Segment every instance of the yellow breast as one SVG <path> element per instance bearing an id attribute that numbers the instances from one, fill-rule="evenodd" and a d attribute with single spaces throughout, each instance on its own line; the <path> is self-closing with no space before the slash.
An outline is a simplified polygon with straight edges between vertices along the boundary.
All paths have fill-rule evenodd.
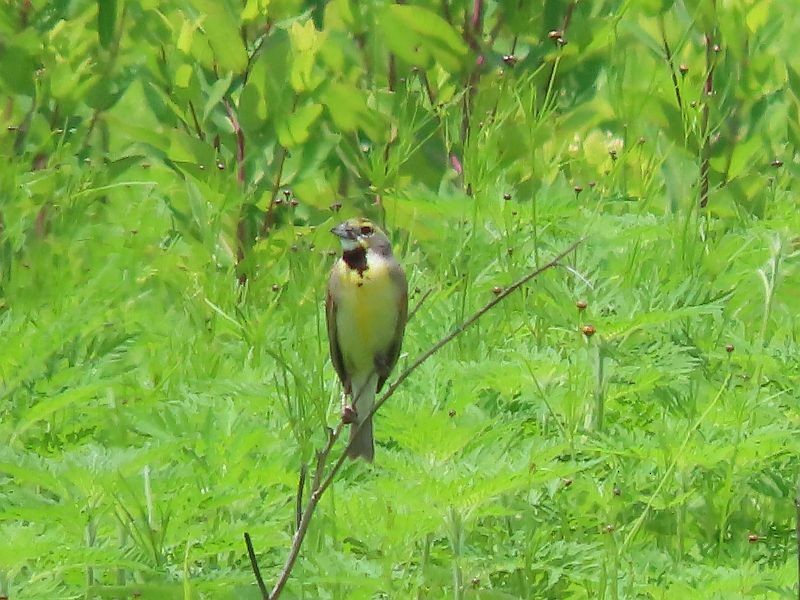
<path id="1" fill-rule="evenodd" d="M 375 356 L 386 351 L 393 341 L 396 329 L 398 314 L 398 303 L 401 291 L 397 287 L 391 276 L 388 262 L 382 257 L 373 255 L 368 257 L 369 268 L 361 274 L 357 271 L 349 268 L 342 260 L 337 263 L 335 273 L 339 283 L 335 301 L 337 305 L 337 317 L 336 322 L 339 344 L 347 370 L 351 373 L 367 372 L 373 369 Z"/>

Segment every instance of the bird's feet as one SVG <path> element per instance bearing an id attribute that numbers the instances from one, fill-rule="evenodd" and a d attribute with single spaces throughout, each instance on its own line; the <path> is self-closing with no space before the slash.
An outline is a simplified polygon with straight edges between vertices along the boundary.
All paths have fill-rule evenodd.
<path id="1" fill-rule="evenodd" d="M 355 409 L 350 405 L 345 404 L 342 409 L 342 422 L 345 424 L 354 424 L 357 420 L 357 413 Z"/>

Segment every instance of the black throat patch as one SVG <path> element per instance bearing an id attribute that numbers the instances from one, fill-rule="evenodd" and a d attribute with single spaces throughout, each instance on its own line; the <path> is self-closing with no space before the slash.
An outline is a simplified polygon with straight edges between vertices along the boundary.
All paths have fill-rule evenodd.
<path id="1" fill-rule="evenodd" d="M 349 268 L 356 270 L 362 275 L 364 271 L 368 269 L 366 254 L 366 249 L 360 246 L 354 249 L 343 251 L 342 258 Z"/>

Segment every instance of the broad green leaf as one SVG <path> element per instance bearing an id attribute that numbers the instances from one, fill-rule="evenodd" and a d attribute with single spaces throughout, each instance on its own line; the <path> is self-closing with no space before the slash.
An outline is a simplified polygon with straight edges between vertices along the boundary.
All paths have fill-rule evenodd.
<path id="1" fill-rule="evenodd" d="M 214 150 L 210 145 L 182 130 L 174 129 L 169 132 L 169 144 L 165 151 L 167 157 L 176 162 L 181 162 L 194 163 L 208 168 L 214 165 Z"/>
<path id="2" fill-rule="evenodd" d="M 102 47 L 108 48 L 114 40 L 114 35 L 116 23 L 117 7 L 117 0 L 97 0 L 98 8 L 98 16 L 97 25 L 99 40 Z"/>
<path id="3" fill-rule="evenodd" d="M 220 103 L 222 101 L 230 86 L 232 78 L 232 73 L 228 72 L 227 75 L 221 78 L 205 91 L 206 97 L 206 102 L 203 109 L 203 121 L 207 120 L 209 115 Z"/>
<path id="4" fill-rule="evenodd" d="M 435 62 L 450 72 L 457 72 L 463 67 L 467 54 L 467 48 L 463 41 L 447 21 L 435 13 L 419 6 L 398 4 L 388 4 L 379 12 L 379 27 L 389 48 L 408 63 L 423 67 L 429 67 Z"/>
<path id="5" fill-rule="evenodd" d="M 175 73 L 175 81 L 176 85 L 183 88 L 187 88 L 189 86 L 192 75 L 194 71 L 192 66 L 186 63 L 184 63 L 178 67 Z"/>
<path id="6" fill-rule="evenodd" d="M 268 109 L 266 99 L 264 95 L 264 85 L 260 86 L 251 80 L 246 83 L 239 98 L 238 111 L 237 115 L 241 126 L 247 134 L 251 134 L 261 129 L 266 125 L 268 114 Z"/>
<path id="7" fill-rule="evenodd" d="M 298 93 L 315 89 L 324 79 L 323 74 L 314 72 L 316 56 L 325 39 L 324 33 L 318 32 L 315 27 L 313 21 L 309 19 L 303 25 L 298 21 L 294 22 L 288 31 L 292 50 L 291 55 L 292 64 L 290 75 L 290 81 L 293 89 Z"/>
<path id="8" fill-rule="evenodd" d="M 379 114 L 367 106 L 363 92 L 354 87 L 346 84 L 334 82 L 325 87 L 321 100 L 329 112 L 334 122 L 339 129 L 346 132 L 356 131 L 360 129 L 364 130 L 372 140 L 378 140 L 382 138 L 381 121 Z"/>
<path id="9" fill-rule="evenodd" d="M 311 130 L 315 122 L 322 112 L 323 108 L 321 104 L 311 102 L 299 108 L 286 119 L 276 123 L 280 143 L 287 148 L 292 148 L 305 142 L 311 134 Z"/>
<path id="10" fill-rule="evenodd" d="M 246 68 L 248 58 L 236 20 L 228 8 L 228 3 L 211 0 L 191 0 L 195 7 L 204 14 L 202 27 L 207 36 L 219 67 L 224 72 L 231 71 L 235 73 L 240 73 Z"/>
<path id="11" fill-rule="evenodd" d="M 268 17 L 270 0 L 247 0 L 241 13 L 241 17 L 244 22 L 250 22 L 259 19 L 265 19 Z"/>

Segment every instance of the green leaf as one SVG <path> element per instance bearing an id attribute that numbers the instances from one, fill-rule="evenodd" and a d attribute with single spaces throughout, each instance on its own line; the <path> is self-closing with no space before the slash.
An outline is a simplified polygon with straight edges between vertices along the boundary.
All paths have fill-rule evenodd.
<path id="1" fill-rule="evenodd" d="M 447 21 L 432 11 L 418 6 L 395 4 L 388 4 L 379 14 L 378 25 L 385 41 L 391 50 L 408 63 L 427 68 L 437 63 L 450 72 L 461 71 L 467 55 L 467 47 L 461 38 Z"/>
<path id="2" fill-rule="evenodd" d="M 311 102 L 307 104 L 296 111 L 285 120 L 278 123 L 277 128 L 280 143 L 287 148 L 291 148 L 303 143 L 309 138 L 311 132 L 311 128 L 322 112 L 323 108 L 321 104 Z"/>
<path id="3" fill-rule="evenodd" d="M 228 3 L 214 0 L 191 0 L 195 6 L 204 16 L 202 27 L 207 36 L 219 67 L 223 71 L 232 71 L 236 73 L 243 72 L 247 65 L 248 57 L 242 40 L 237 21 L 228 9 Z"/>
<path id="4" fill-rule="evenodd" d="M 314 69 L 316 56 L 325 39 L 325 35 L 317 31 L 312 20 L 308 19 L 303 25 L 298 21 L 294 22 L 289 30 L 289 36 L 292 50 L 291 54 L 292 62 L 290 77 L 292 88 L 297 92 L 309 91 L 314 89 L 325 80 L 321 72 L 315 74 Z"/>
<path id="5" fill-rule="evenodd" d="M 364 97 L 364 91 L 358 89 L 354 86 L 342 83 L 333 82 L 326 87 L 321 100 L 329 112 L 333 121 L 340 130 L 347 132 L 363 129 L 371 139 L 376 140 L 380 138 L 382 132 L 380 114 L 368 107 Z"/>
<path id="6" fill-rule="evenodd" d="M 206 95 L 206 102 L 203 109 L 203 121 L 205 122 L 209 115 L 220 103 L 229 89 L 232 79 L 232 73 L 228 72 L 227 75 L 218 80 L 209 88 L 205 91 Z"/>
<path id="7" fill-rule="evenodd" d="M 101 393 L 103 386 L 98 384 L 92 384 L 66 390 L 38 402 L 26 412 L 16 425 L 13 438 L 18 438 L 38 421 L 48 418 L 54 413 L 65 409 L 77 403 L 84 403 Z"/>
<path id="8" fill-rule="evenodd" d="M 246 135 L 250 135 L 262 129 L 267 124 L 268 110 L 267 103 L 263 91 L 263 86 L 259 86 L 256 82 L 250 80 L 245 85 L 240 96 L 238 106 L 238 119 Z"/>
<path id="9" fill-rule="evenodd" d="M 102 47 L 108 48 L 113 41 L 116 22 L 117 6 L 117 0 L 97 0 L 98 8 L 98 20 L 97 24 L 99 40 Z"/>

